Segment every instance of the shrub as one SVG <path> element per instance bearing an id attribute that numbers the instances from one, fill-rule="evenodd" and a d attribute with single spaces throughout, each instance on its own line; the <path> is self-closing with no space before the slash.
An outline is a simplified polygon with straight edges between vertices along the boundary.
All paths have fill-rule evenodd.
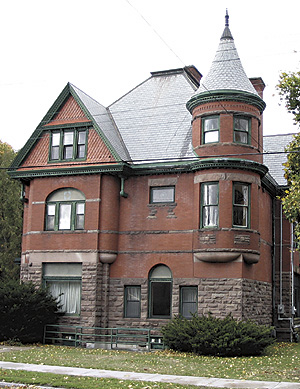
<path id="1" fill-rule="evenodd" d="M 44 325 L 48 323 L 55 323 L 57 320 L 57 301 L 51 296 L 47 290 L 41 287 L 37 288 L 33 283 L 21 283 L 15 280 L 8 281 L 0 281 L 0 341 L 6 341 L 11 340 L 18 341 L 25 343 L 41 342 L 43 339 L 43 333 Z"/>
<path id="2" fill-rule="evenodd" d="M 162 329 L 164 344 L 168 347 L 177 351 L 188 352 L 204 355 L 227 356 L 240 356 L 261 355 L 266 347 L 272 344 L 275 340 L 272 336 L 272 328 L 267 326 L 258 325 L 250 321 L 238 321 L 234 319 L 229 314 L 225 319 L 216 318 L 211 315 L 205 316 L 194 316 L 189 320 L 180 316 L 173 319 L 166 325 Z"/>

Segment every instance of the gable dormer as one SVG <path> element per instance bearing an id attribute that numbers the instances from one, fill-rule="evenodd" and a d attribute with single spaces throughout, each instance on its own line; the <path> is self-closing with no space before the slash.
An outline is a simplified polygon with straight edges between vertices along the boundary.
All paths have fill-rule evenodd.
<path id="1" fill-rule="evenodd" d="M 10 174 L 15 177 L 22 177 L 54 175 L 87 173 L 102 170 L 100 166 L 105 165 L 104 170 L 109 169 L 123 159 L 128 159 L 126 149 L 122 142 L 121 138 L 108 110 L 96 101 L 74 86 L 68 83 L 44 117 L 15 160 L 11 168 L 18 169 Z"/>

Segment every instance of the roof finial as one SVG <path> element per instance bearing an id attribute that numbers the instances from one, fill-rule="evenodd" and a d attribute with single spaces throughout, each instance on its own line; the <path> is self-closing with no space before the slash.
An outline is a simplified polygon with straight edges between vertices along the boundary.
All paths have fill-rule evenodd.
<path id="1" fill-rule="evenodd" d="M 229 20 L 228 9 L 226 9 L 225 22 L 225 27 L 229 27 Z"/>

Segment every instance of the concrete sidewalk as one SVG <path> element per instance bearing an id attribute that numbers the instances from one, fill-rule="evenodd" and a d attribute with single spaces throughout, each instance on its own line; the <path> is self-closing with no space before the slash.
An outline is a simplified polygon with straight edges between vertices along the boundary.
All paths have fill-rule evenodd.
<path id="1" fill-rule="evenodd" d="M 58 366 L 41 365 L 9 362 L 0 361 L 0 368 L 5 369 L 22 370 L 46 373 L 50 373 L 75 376 L 80 376 L 100 378 L 113 378 L 121 380 L 134 380 L 151 382 L 174 383 L 185 385 L 206 386 L 206 387 L 227 388 L 272 389 L 300 389 L 300 383 L 280 382 L 271 382 L 227 379 L 198 377 L 155 374 L 128 372 L 114 371 L 94 369 L 79 368 Z"/>

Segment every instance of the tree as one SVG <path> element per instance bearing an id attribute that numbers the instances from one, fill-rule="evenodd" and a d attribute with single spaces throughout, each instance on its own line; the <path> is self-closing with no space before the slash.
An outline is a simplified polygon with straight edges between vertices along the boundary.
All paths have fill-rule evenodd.
<path id="1" fill-rule="evenodd" d="M 300 122 L 300 71 L 296 72 L 288 72 L 290 73 L 283 72 L 280 76 L 279 84 L 277 86 L 281 100 L 285 102 L 285 105 L 288 111 L 294 115 L 294 120 L 296 124 Z"/>
<path id="2" fill-rule="evenodd" d="M 24 343 L 42 342 L 43 338 L 44 326 L 49 323 L 53 324 L 57 322 L 58 317 L 57 313 L 59 308 L 56 299 L 51 295 L 49 291 L 41 286 L 39 287 L 30 282 L 23 283 L 16 280 L 0 280 L 0 341 L 14 340 Z"/>
<path id="3" fill-rule="evenodd" d="M 294 223 L 294 233 L 295 239 L 299 247 L 300 241 L 300 134 L 295 134 L 292 142 L 284 149 L 287 153 L 287 161 L 284 165 L 285 175 L 288 185 L 288 189 L 286 189 L 284 194 L 281 199 L 284 213 L 286 217 L 290 223 Z"/>
<path id="4" fill-rule="evenodd" d="M 9 167 L 16 155 L 11 146 L 6 143 L 0 141 L 0 225 L 0 279 L 9 278 L 18 278 L 19 268 L 15 263 L 15 259 L 20 257 L 21 247 L 22 217 L 22 205 L 20 199 L 20 183 L 12 179 L 8 176 L 7 169 Z"/>
<path id="5" fill-rule="evenodd" d="M 287 153 L 287 161 L 284 165 L 285 177 L 287 181 L 288 187 L 281 199 L 282 201 L 284 213 L 289 222 L 294 223 L 294 229 L 295 239 L 299 247 L 300 241 L 300 134 L 295 134 L 293 141 L 284 149 Z M 279 83 L 277 86 L 282 102 L 283 100 L 288 111 L 294 115 L 295 124 L 300 124 L 300 72 L 291 72 L 287 73 L 283 72 L 280 77 Z"/>

